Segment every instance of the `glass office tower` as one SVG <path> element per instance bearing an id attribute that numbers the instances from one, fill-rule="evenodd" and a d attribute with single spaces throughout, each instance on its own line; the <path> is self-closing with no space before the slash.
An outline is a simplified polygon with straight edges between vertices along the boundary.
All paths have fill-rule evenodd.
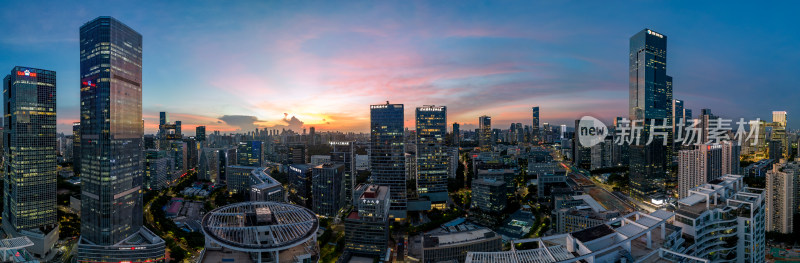
<path id="1" fill-rule="evenodd" d="M 72 169 L 75 176 L 79 176 L 80 174 L 81 153 L 80 140 L 80 122 L 73 122 L 72 133 L 73 131 L 73 147 L 72 152 L 73 150 L 73 165 Z"/>
<path id="2" fill-rule="evenodd" d="M 355 147 L 354 142 L 348 141 L 331 141 L 329 143 L 332 149 L 330 154 L 331 160 L 334 164 L 342 164 L 344 167 L 344 198 L 347 203 L 353 203 L 353 190 L 355 187 L 356 176 L 358 175 L 355 164 Z"/>
<path id="3" fill-rule="evenodd" d="M 448 170 L 449 156 L 445 142 L 447 123 L 447 108 L 443 106 L 426 105 L 421 107 L 416 107 L 416 140 L 417 150 L 416 154 L 417 168 L 417 190 L 420 197 L 429 197 L 433 208 L 445 209 L 448 196 Z"/>
<path id="4" fill-rule="evenodd" d="M 650 120 L 655 120 L 656 125 L 671 126 L 672 122 L 672 94 L 671 77 L 666 75 L 667 61 L 667 37 L 649 29 L 644 29 L 630 38 L 629 107 L 629 118 L 633 121 L 638 121 L 643 128 L 640 145 L 630 145 L 630 179 L 633 196 L 642 199 L 648 199 L 663 190 L 670 163 L 672 144 L 672 129 L 667 129 L 668 134 L 665 146 L 660 136 L 655 136 L 653 142 L 648 145 L 644 145 L 649 138 Z M 665 118 L 668 123 L 662 123 Z"/>
<path id="5" fill-rule="evenodd" d="M 539 123 L 540 121 L 539 111 L 539 107 L 537 106 L 533 106 L 535 107 L 532 107 L 532 132 L 531 140 L 534 142 L 538 142 L 540 137 Z"/>
<path id="6" fill-rule="evenodd" d="M 391 194 L 392 203 L 390 209 L 391 216 L 398 218 L 406 218 L 407 204 L 405 170 L 404 139 L 404 108 L 403 104 L 387 104 L 373 105 L 370 106 L 370 119 L 371 123 L 370 140 L 371 151 L 370 156 L 370 161 L 371 175 L 374 183 L 383 186 L 388 186 Z"/>
<path id="7" fill-rule="evenodd" d="M 197 141 L 202 142 L 206 141 L 206 126 L 197 126 L 196 129 L 196 133 L 195 137 Z"/>
<path id="8" fill-rule="evenodd" d="M 261 167 L 262 163 L 262 151 L 263 147 L 262 145 L 262 141 L 247 141 L 245 142 L 240 142 L 237 149 L 237 160 L 236 164 L 242 166 L 248 166 Z"/>
<path id="9" fill-rule="evenodd" d="M 81 237 L 78 247 L 78 262 L 114 262 L 119 261 L 142 262 L 164 262 L 164 241 L 142 226 L 143 145 L 142 98 L 142 35 L 112 17 L 98 17 L 80 27 L 80 71 L 82 178 Z"/>
<path id="10" fill-rule="evenodd" d="M 5 107 L 3 128 L 5 133 L 4 147 L 5 161 L 4 192 L 2 226 L 6 233 L 12 236 L 28 236 L 35 245 L 27 249 L 39 258 L 51 251 L 58 238 L 58 225 L 56 214 L 57 165 L 56 160 L 56 72 L 52 71 L 18 66 L 12 69 L 10 74 L 5 77 L 3 94 Z"/>
<path id="11" fill-rule="evenodd" d="M 479 147 L 480 151 L 484 152 L 488 152 L 492 151 L 494 142 L 492 139 L 491 116 L 479 116 L 479 132 L 478 137 Z"/>
<path id="12" fill-rule="evenodd" d="M 453 123 L 452 126 L 452 146 L 459 147 L 460 145 L 461 140 L 460 125 L 459 123 Z"/>

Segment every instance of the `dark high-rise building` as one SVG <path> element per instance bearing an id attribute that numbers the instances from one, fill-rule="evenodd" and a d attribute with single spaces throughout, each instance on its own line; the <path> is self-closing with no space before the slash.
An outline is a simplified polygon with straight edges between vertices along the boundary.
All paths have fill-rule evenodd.
<path id="1" fill-rule="evenodd" d="M 80 175 L 81 159 L 81 153 L 80 126 L 80 122 L 74 122 L 72 127 L 73 135 L 73 171 L 75 175 Z"/>
<path id="2" fill-rule="evenodd" d="M 169 123 L 169 120 L 168 113 L 164 112 L 160 112 L 159 117 L 159 125 L 164 125 Z"/>
<path id="3" fill-rule="evenodd" d="M 782 152 L 783 154 L 782 148 L 783 148 L 780 140 L 769 140 L 768 143 L 768 157 L 776 162 L 782 158 L 783 157 Z"/>
<path id="4" fill-rule="evenodd" d="M 447 147 L 445 143 L 446 130 L 447 126 L 447 108 L 443 106 L 426 105 L 421 107 L 416 107 L 416 138 L 417 190 L 420 197 L 428 197 L 432 204 L 432 208 L 437 208 L 444 209 L 448 196 L 448 163 L 449 163 Z"/>
<path id="5" fill-rule="evenodd" d="M 539 121 L 540 123 L 539 107 L 537 106 L 533 106 L 535 107 L 532 107 L 532 132 L 531 140 L 535 142 L 538 142 L 540 138 Z"/>
<path id="6" fill-rule="evenodd" d="M 196 133 L 195 137 L 197 141 L 202 143 L 203 142 L 206 140 L 206 126 L 197 126 L 196 129 Z"/>
<path id="7" fill-rule="evenodd" d="M 317 215 L 329 217 L 335 217 L 340 209 L 344 206 L 344 190 L 343 185 L 344 166 L 340 164 L 325 163 L 312 168 L 312 192 L 313 196 L 312 201 L 312 209 Z"/>
<path id="8" fill-rule="evenodd" d="M 452 124 L 452 145 L 456 147 L 460 146 L 461 139 L 460 124 L 456 122 Z"/>
<path id="9" fill-rule="evenodd" d="M 144 189 L 148 190 L 160 190 L 166 187 L 171 176 L 172 166 L 172 161 L 170 157 L 168 157 L 166 151 L 152 150 L 147 150 L 145 153 L 144 178 Z"/>
<path id="10" fill-rule="evenodd" d="M 298 204 L 307 208 L 312 208 L 312 198 L 313 197 L 312 190 L 312 166 L 303 164 L 289 164 L 287 171 L 288 182 L 287 189 L 290 192 L 289 199 L 292 203 Z"/>
<path id="11" fill-rule="evenodd" d="M 480 117 L 479 118 L 479 124 L 478 135 L 479 149 L 484 152 L 488 152 L 492 150 L 492 145 L 494 144 L 491 126 L 491 117 L 485 115 Z"/>
<path id="12" fill-rule="evenodd" d="M 387 104 L 370 105 L 370 110 L 371 131 L 370 144 L 371 149 L 370 158 L 370 166 L 374 183 L 383 186 L 389 186 L 391 194 L 392 204 L 390 211 L 391 215 L 396 218 L 406 218 L 407 205 L 405 169 L 404 124 L 404 108 L 403 104 Z"/>
<path id="13" fill-rule="evenodd" d="M 698 117 L 697 121 L 701 122 L 696 126 L 701 129 L 700 132 L 700 143 L 707 143 L 708 141 L 709 127 L 711 125 L 711 121 L 717 117 L 712 114 L 712 113 L 710 109 L 706 108 L 705 109 L 701 109 L 701 113 Z"/>
<path id="14" fill-rule="evenodd" d="M 198 143 L 196 139 L 184 139 L 184 142 L 186 145 L 187 170 L 188 169 L 198 168 L 199 158 L 199 150 Z"/>
<path id="15" fill-rule="evenodd" d="M 249 166 L 260 167 L 262 164 L 262 149 L 263 149 L 261 141 L 248 141 L 246 142 L 240 142 L 238 147 L 236 150 L 238 159 L 236 164 L 242 166 Z"/>
<path id="16" fill-rule="evenodd" d="M 5 77 L 4 82 L 3 98 L 5 107 L 3 130 L 5 134 L 4 147 L 5 161 L 4 192 L 2 226 L 6 233 L 12 236 L 28 236 L 36 245 L 27 249 L 37 256 L 42 257 L 51 250 L 58 239 L 58 224 L 56 216 L 56 182 L 57 178 L 56 139 L 56 72 L 47 70 L 16 66 L 11 70 L 11 74 Z"/>
<path id="17" fill-rule="evenodd" d="M 116 262 L 120 261 L 143 262 L 165 262 L 165 242 L 142 225 L 143 146 L 142 103 L 142 36 L 126 25 L 111 17 L 98 17 L 80 27 L 80 75 L 82 168 L 81 227 L 77 258 L 79 262 Z"/>
<path id="18" fill-rule="evenodd" d="M 352 204 L 353 191 L 357 175 L 355 163 L 355 150 L 353 142 L 331 141 L 330 146 L 332 147 L 331 156 L 331 161 L 335 164 L 340 164 L 344 166 L 344 174 L 343 178 L 345 201 Z"/>
<path id="19" fill-rule="evenodd" d="M 673 124 L 673 134 L 677 134 L 675 129 L 677 129 L 676 125 L 684 121 L 684 101 L 675 99 L 673 100 L 672 109 L 672 117 L 674 121 Z"/>
<path id="20" fill-rule="evenodd" d="M 630 67 L 629 78 L 630 82 L 629 95 L 629 118 L 643 127 L 640 144 L 630 146 L 630 174 L 631 190 L 634 197 L 645 199 L 663 190 L 668 172 L 668 168 L 671 164 L 672 130 L 667 128 L 668 135 L 665 139 L 656 135 L 652 143 L 645 145 L 648 139 L 651 120 L 655 120 L 656 125 L 663 126 L 672 126 L 672 78 L 666 75 L 667 63 L 667 37 L 649 29 L 644 29 L 630 38 Z M 663 140 L 667 141 L 665 146 Z M 663 123 L 665 119 L 667 123 Z"/>
<path id="21" fill-rule="evenodd" d="M 287 145 L 286 160 L 289 164 L 306 164 L 306 146 L 301 143 L 293 143 L 289 145 Z"/>
<path id="22" fill-rule="evenodd" d="M 311 145 L 316 145 L 316 136 L 315 127 L 310 127 L 309 130 L 308 144 Z"/>

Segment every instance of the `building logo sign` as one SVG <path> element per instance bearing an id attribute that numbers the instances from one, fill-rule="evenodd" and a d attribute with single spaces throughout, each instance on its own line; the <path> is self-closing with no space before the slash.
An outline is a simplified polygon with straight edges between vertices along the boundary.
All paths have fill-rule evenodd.
<path id="1" fill-rule="evenodd" d="M 23 70 L 25 71 L 17 71 L 17 75 L 20 76 L 26 76 L 33 77 L 37 77 L 37 73 L 33 72 L 32 72 L 28 69 Z"/>

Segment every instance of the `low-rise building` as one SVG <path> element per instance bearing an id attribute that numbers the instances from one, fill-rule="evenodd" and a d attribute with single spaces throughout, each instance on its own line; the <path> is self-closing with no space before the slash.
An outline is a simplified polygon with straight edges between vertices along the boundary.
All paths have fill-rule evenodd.
<path id="1" fill-rule="evenodd" d="M 675 219 L 675 225 L 681 228 L 686 240 L 682 245 L 684 253 L 713 261 L 763 262 L 765 255 L 765 204 L 764 190 L 746 187 L 741 175 L 726 175 L 722 177 L 688 191 L 688 197 L 678 200 Z"/>
<path id="2" fill-rule="evenodd" d="M 555 226 L 554 228 L 556 233 L 564 233 L 575 232 L 584 229 L 602 224 L 621 216 L 620 211 L 608 211 L 589 195 L 578 195 L 563 199 L 559 199 L 555 201 L 556 205 L 552 213 Z"/>
<path id="3" fill-rule="evenodd" d="M 483 213 L 495 213 L 503 211 L 506 207 L 507 203 L 506 186 L 505 182 L 501 180 L 487 179 L 480 178 L 482 179 L 474 179 L 472 182 L 472 208 L 480 209 Z"/>
<path id="4" fill-rule="evenodd" d="M 422 262 L 462 262 L 466 259 L 467 252 L 492 251 L 499 251 L 502 247 L 502 239 L 500 235 L 489 229 L 475 226 L 458 228 L 458 225 L 453 232 L 447 228 L 441 229 L 432 233 L 425 233 L 422 239 L 423 246 L 422 249 Z"/>

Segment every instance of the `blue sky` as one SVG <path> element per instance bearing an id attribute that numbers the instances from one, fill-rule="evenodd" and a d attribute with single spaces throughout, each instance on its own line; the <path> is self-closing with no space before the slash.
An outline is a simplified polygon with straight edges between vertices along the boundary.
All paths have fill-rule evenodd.
<path id="1" fill-rule="evenodd" d="M 58 112 L 60 129 L 65 130 L 78 116 L 78 27 L 101 14 L 113 16 L 144 35 L 143 107 L 146 124 L 156 124 L 159 111 L 170 111 L 173 120 L 182 120 L 189 134 L 195 125 L 208 125 L 210 130 L 230 131 L 257 127 L 296 128 L 314 126 L 319 130 L 367 131 L 369 105 L 388 101 L 407 105 L 406 126 L 413 126 L 413 107 L 430 104 L 448 106 L 448 119 L 473 127 L 479 115 L 492 115 L 496 126 L 504 129 L 512 122 L 530 123 L 530 106 L 540 105 L 542 122 L 570 125 L 583 115 L 593 115 L 605 120 L 627 115 L 628 81 L 628 37 L 647 27 L 668 36 L 668 72 L 674 79 L 674 96 L 696 112 L 708 107 L 717 115 L 732 118 L 769 118 L 772 110 L 788 110 L 790 128 L 800 128 L 800 121 L 792 122 L 794 112 L 800 113 L 798 92 L 800 51 L 800 23 L 795 14 L 800 4 L 793 2 L 766 5 L 749 2 L 639 1 L 290 1 L 251 2 L 239 1 L 174 1 L 135 3 L 112 1 L 56 1 L 49 3 L 10 1 L 0 13 L 0 69 L 9 70 L 16 65 L 44 68 L 58 72 Z"/>

